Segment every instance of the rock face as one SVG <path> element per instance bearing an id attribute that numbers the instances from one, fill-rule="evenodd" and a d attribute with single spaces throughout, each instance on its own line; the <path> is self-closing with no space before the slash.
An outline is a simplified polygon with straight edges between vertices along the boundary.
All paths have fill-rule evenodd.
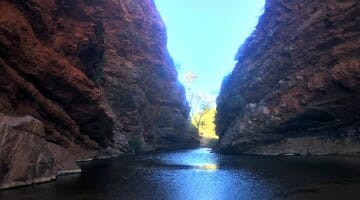
<path id="1" fill-rule="evenodd" d="M 65 148 L 51 142 L 46 141 L 44 138 L 46 133 L 42 122 L 30 116 L 18 117 L 12 117 L 0 115 L 1 120 L 0 123 L 0 177 L 1 188 L 6 188 L 40 182 L 49 181 L 53 179 L 60 173 L 78 172 L 81 171 L 78 166 L 75 165 L 73 158 Z"/>
<path id="2" fill-rule="evenodd" d="M 221 92 L 217 100 L 218 105 L 216 118 L 217 132 L 221 138 L 218 147 L 223 152 L 257 154 L 332 154 L 355 153 L 360 152 L 360 4 L 358 0 L 332 1 L 313 1 L 309 0 L 295 1 L 267 0 L 265 11 L 252 35 L 239 50 L 237 56 L 238 63 L 231 74 L 224 79 Z"/>
<path id="3" fill-rule="evenodd" d="M 176 70 L 167 50 L 165 27 L 152 0 L 127 1 L 113 0 L 70 1 L 58 0 L 31 0 L 27 1 L 5 0 L 0 2 L 0 144 L 0 188 L 22 185 L 53 177 L 60 171 L 78 170 L 73 160 L 91 157 L 101 154 L 116 154 L 127 151 L 139 150 L 149 150 L 159 148 L 183 148 L 197 145 L 196 133 L 189 131 L 188 116 L 189 108 L 185 98 L 183 86 L 178 82 Z"/>

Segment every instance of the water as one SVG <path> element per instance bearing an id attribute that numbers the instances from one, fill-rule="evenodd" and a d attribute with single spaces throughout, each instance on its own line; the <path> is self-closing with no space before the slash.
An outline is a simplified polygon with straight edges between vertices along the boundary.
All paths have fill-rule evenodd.
<path id="1" fill-rule="evenodd" d="M 122 199 L 160 200 L 164 199 L 179 200 L 203 200 L 262 199 L 360 199 L 360 157 L 291 157 L 284 156 L 274 157 L 246 156 L 237 156 L 221 155 L 213 153 L 208 149 L 202 149 L 155 153 L 133 156 L 122 156 L 114 159 L 94 161 L 89 163 L 82 164 L 83 173 L 79 174 L 60 177 L 54 182 L 15 189 L 0 191 L 0 199 L 62 199 Z"/>

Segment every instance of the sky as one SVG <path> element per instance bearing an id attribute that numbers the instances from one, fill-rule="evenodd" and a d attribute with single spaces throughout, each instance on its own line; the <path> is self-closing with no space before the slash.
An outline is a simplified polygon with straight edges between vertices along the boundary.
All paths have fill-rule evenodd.
<path id="1" fill-rule="evenodd" d="M 165 23 L 167 29 L 168 43 L 168 48 L 171 55 L 178 68 L 179 78 L 181 82 L 185 83 L 185 75 L 188 73 L 193 73 L 197 75 L 196 79 L 189 87 L 192 92 L 206 97 L 214 102 L 217 95 L 218 95 L 223 77 L 231 72 L 235 64 L 234 58 L 237 51 L 240 46 L 253 31 L 263 11 L 265 0 L 155 0 L 156 5 Z"/>

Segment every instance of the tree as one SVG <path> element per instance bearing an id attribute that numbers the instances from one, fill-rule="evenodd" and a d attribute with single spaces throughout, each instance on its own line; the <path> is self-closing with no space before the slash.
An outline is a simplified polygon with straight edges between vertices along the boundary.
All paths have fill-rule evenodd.
<path id="1" fill-rule="evenodd" d="M 201 127 L 200 125 L 199 132 L 200 132 L 202 137 L 209 138 L 218 138 L 218 137 L 215 132 L 215 122 L 214 124 L 215 119 L 216 109 L 215 107 L 211 107 L 211 108 L 202 118 Z"/>
<path id="2" fill-rule="evenodd" d="M 200 97 L 193 92 L 191 88 L 192 83 L 196 80 L 198 76 L 195 73 L 191 72 L 186 72 L 185 76 L 185 80 L 184 84 L 186 89 L 187 98 L 190 106 L 191 107 L 190 116 L 192 117 L 194 115 L 194 111 L 197 103 L 199 101 Z"/>
<path id="3" fill-rule="evenodd" d="M 200 128 L 205 124 L 203 120 L 205 115 L 209 112 L 210 112 L 211 108 L 211 103 L 207 101 L 201 101 L 200 104 L 200 110 L 196 114 L 192 115 L 192 120 L 194 125 L 197 129 L 199 135 L 201 135 Z"/>
<path id="4" fill-rule="evenodd" d="M 215 118 L 216 109 L 212 99 L 207 96 L 196 93 L 192 90 L 192 86 L 198 77 L 197 75 L 191 72 L 187 72 L 185 75 L 185 79 L 184 84 L 186 89 L 187 97 L 189 104 L 191 108 L 190 115 L 191 122 L 196 128 L 199 135 L 212 138 L 217 138 L 215 131 L 214 116 Z"/>

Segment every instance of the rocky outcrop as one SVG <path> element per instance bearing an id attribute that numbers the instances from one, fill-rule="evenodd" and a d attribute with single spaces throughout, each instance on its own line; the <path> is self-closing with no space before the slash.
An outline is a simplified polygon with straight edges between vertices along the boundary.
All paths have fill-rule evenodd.
<path id="1" fill-rule="evenodd" d="M 256 154 L 331 154 L 354 153 L 360 152 L 360 24 L 360 3 L 355 0 L 338 1 L 334 0 L 324 1 L 314 1 L 308 0 L 298 1 L 267 0 L 264 12 L 254 32 L 241 47 L 237 54 L 237 63 L 232 73 L 224 79 L 220 95 L 217 100 L 218 105 L 216 118 L 217 132 L 220 136 L 219 149 L 226 152 Z"/>
<path id="2" fill-rule="evenodd" d="M 152 0 L 129 1 L 109 0 L 74 1 L 52 0 L 32 0 L 26 1 L 6 0 L 0 2 L 0 122 L 1 126 L 0 179 L 0 188 L 30 183 L 46 177 L 52 177 L 60 171 L 77 169 L 74 160 L 87 158 L 102 154 L 116 155 L 122 152 L 131 151 L 140 146 L 142 151 L 160 148 L 183 148 L 197 145 L 196 135 L 188 129 L 188 116 L 189 108 L 185 99 L 183 86 L 179 84 L 173 62 L 166 48 L 166 37 L 165 28 Z M 15 159 L 10 159 L 8 155 L 17 155 Z"/>
<path id="3" fill-rule="evenodd" d="M 49 181 L 55 178 L 58 174 L 80 172 L 80 168 L 74 163 L 73 157 L 65 148 L 51 142 L 49 142 L 44 139 L 45 133 L 45 129 L 42 122 L 30 116 L 18 117 L 11 117 L 0 114 L 0 167 L 0 188 L 8 188 L 16 186 Z"/>

